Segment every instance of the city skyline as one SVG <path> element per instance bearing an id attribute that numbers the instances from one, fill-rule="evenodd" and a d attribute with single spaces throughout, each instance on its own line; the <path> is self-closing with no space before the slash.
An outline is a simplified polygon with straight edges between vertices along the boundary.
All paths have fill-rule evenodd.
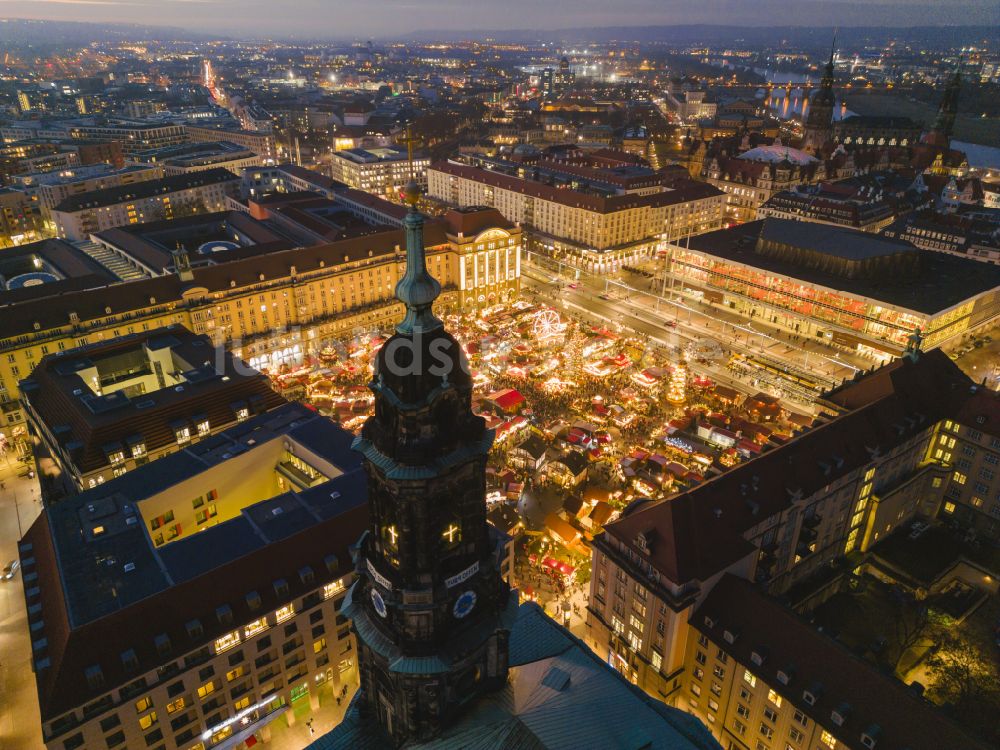
<path id="1" fill-rule="evenodd" d="M 561 750 L 994 750 L 1000 747 L 1000 215 L 1000 28 L 985 0 L 938 4 L 746 0 L 551 0 L 546 4 L 331 0 L 0 0 L 4 10 L 77 20 L 0 20 L 0 669 L 0 750 L 347 750 L 396 747 Z"/>
<path id="2" fill-rule="evenodd" d="M 697 4 L 684 0 L 624 0 L 610 6 L 597 0 L 572 3 L 563 0 L 538 6 L 525 0 L 514 0 L 503 5 L 471 5 L 453 0 L 436 0 L 426 3 L 398 0 L 373 6 L 358 0 L 290 0 L 277 12 L 264 0 L 121 0 L 5 0 L 0 5 L 0 17 L 55 21 L 142 24 L 266 38 L 270 36 L 317 39 L 398 38 L 430 31 L 480 33 L 487 31 L 549 31 L 657 26 L 730 25 L 765 28 L 780 19 L 780 26 L 800 27 L 821 26 L 932 26 L 981 25 L 985 28 L 1000 24 L 1000 7 L 988 0 L 966 0 L 930 3 L 901 0 L 879 0 L 871 3 L 849 2 L 822 3 L 815 0 L 789 5 L 781 0 L 709 0 Z M 520 21 L 529 15 L 534 19 L 529 26 Z"/>

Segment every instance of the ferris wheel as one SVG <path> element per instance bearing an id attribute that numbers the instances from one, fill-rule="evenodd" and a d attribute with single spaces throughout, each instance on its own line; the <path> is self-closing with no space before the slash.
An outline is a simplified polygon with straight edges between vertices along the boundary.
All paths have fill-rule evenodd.
<path id="1" fill-rule="evenodd" d="M 554 336 L 563 332 L 564 327 L 557 312 L 551 309 L 545 309 L 538 313 L 535 318 L 533 324 L 533 333 L 536 339 L 542 339 Z"/>

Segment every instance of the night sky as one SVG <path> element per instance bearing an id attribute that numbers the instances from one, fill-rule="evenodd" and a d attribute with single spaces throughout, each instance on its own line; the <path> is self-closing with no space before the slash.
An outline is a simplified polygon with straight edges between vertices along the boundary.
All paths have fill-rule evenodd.
<path id="1" fill-rule="evenodd" d="M 345 39 L 358 37 L 387 38 L 423 30 L 558 29 L 594 27 L 689 24 L 694 23 L 769 25 L 901 26 L 951 24 L 1000 24 L 1000 3 L 995 0 L 869 0 L 865 2 L 842 2 L 817 0 L 0 0 L 0 16 L 75 21 L 144 23 L 260 37 L 294 35 L 299 37 Z"/>

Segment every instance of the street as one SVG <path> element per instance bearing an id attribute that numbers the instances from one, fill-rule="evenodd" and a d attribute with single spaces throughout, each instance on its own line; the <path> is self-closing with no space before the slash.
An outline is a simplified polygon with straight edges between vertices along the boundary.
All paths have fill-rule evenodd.
<path id="1" fill-rule="evenodd" d="M 0 750 L 36 750 L 42 747 L 41 724 L 34 677 L 31 667 L 31 647 L 23 591 L 23 571 L 19 570 L 11 580 L 0 582 Z M 17 557 L 17 542 L 39 514 L 41 507 L 37 480 L 20 475 L 27 467 L 11 452 L 7 452 L 0 461 L 0 568 Z"/>

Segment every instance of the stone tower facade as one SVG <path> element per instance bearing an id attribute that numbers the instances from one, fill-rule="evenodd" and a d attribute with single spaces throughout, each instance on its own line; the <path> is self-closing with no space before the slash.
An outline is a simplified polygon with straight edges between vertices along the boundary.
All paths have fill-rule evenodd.
<path id="1" fill-rule="evenodd" d="M 365 425 L 353 448 L 363 454 L 368 475 L 369 529 L 360 542 L 356 560 L 358 579 L 344 604 L 345 614 L 351 618 L 359 641 L 360 710 L 382 727 L 392 745 L 433 739 L 457 717 L 466 704 L 506 683 L 508 672 L 508 639 L 518 600 L 499 574 L 502 542 L 486 520 L 485 487 L 486 458 L 495 436 L 471 409 L 472 381 L 463 351 L 431 309 L 441 287 L 426 269 L 422 232 L 424 219 L 416 209 L 418 190 L 412 183 L 406 190 L 411 209 L 405 219 L 408 268 L 395 293 L 406 306 L 406 316 L 378 354 L 371 388 L 375 395 L 375 414 Z"/>

